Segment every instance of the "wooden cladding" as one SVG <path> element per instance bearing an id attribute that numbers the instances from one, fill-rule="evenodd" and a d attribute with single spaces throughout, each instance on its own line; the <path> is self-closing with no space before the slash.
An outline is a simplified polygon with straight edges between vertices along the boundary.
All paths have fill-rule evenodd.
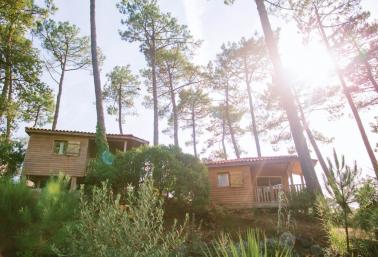
<path id="1" fill-rule="evenodd" d="M 27 151 L 25 157 L 23 171 L 25 175 L 46 176 L 50 176 L 57 175 L 61 172 L 72 177 L 84 177 L 87 164 L 87 158 L 88 138 L 83 137 L 65 136 L 59 136 L 44 134 L 32 134 L 30 137 Z"/>

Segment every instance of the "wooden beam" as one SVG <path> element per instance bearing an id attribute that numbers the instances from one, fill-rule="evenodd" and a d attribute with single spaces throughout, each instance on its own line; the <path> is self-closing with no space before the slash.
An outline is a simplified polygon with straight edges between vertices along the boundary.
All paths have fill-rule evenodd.
<path id="1" fill-rule="evenodd" d="M 123 152 L 126 152 L 127 150 L 127 141 L 124 141 L 123 150 Z"/>

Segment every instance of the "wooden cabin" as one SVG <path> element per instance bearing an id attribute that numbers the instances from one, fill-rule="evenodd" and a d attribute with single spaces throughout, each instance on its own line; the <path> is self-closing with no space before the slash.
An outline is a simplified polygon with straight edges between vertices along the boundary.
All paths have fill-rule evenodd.
<path id="1" fill-rule="evenodd" d="M 86 174 L 86 169 L 88 161 L 95 158 L 97 151 L 95 141 L 95 133 L 76 131 L 43 129 L 37 128 L 26 128 L 25 131 L 30 136 L 23 166 L 23 173 L 28 179 L 32 181 L 38 186 L 46 181 L 50 176 L 54 176 L 63 173 L 71 177 L 71 187 L 76 187 L 76 183 L 80 183 Z M 119 135 L 121 134 L 107 134 L 108 143 L 111 152 L 123 151 L 123 152 L 142 145 L 148 144 L 148 141 L 142 139 L 129 134 Z"/>
<path id="2" fill-rule="evenodd" d="M 267 208 L 278 207 L 278 194 L 280 191 L 289 192 L 298 192 L 302 190 L 306 187 L 298 157 L 296 156 L 276 156 L 272 157 L 243 158 L 230 160 L 211 161 L 206 163 L 208 170 L 210 186 L 210 199 L 212 204 L 219 205 L 232 209 L 261 208 Z"/>

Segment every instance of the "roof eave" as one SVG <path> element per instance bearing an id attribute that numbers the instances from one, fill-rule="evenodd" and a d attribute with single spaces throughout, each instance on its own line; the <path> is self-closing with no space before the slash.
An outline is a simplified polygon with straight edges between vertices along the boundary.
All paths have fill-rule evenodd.
<path id="1" fill-rule="evenodd" d="M 29 136 L 32 134 L 37 134 L 58 135 L 67 135 L 71 136 L 90 137 L 95 137 L 95 133 L 90 132 L 72 131 L 65 131 L 59 130 L 55 131 L 46 129 L 39 129 L 27 127 L 26 126 L 25 131 Z M 143 144 L 149 144 L 149 141 L 136 137 L 130 134 L 121 135 L 113 134 L 106 134 L 107 138 L 112 139 L 123 139 L 123 140 L 127 139 L 136 141 Z"/>

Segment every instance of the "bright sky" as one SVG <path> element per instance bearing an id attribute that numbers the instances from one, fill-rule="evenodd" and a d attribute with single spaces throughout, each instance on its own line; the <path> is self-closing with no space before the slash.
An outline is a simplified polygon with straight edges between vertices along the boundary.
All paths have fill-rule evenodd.
<path id="1" fill-rule="evenodd" d="M 170 11 L 182 24 L 187 24 L 195 37 L 204 41 L 195 61 L 204 64 L 213 59 L 220 49 L 221 44 L 228 41 L 239 41 L 241 37 L 251 37 L 255 31 L 261 31 L 255 4 L 253 0 L 237 0 L 235 4 L 231 6 L 224 5 L 222 0 L 159 0 L 162 11 Z M 102 50 L 106 58 L 101 74 L 103 85 L 105 81 L 105 76 L 114 66 L 130 64 L 133 70 L 137 72 L 145 66 L 144 56 L 139 52 L 138 44 L 131 44 L 121 40 L 118 31 L 121 27 L 120 21 L 121 17 L 115 5 L 117 1 L 103 0 L 97 0 L 96 8 L 98 45 Z M 58 125 L 58 129 L 94 131 L 96 122 L 93 79 L 88 71 L 67 72 L 65 79 L 60 114 Z M 274 28 L 281 25 L 281 48 L 286 54 L 282 57 L 287 67 L 293 67 L 298 63 L 302 63 L 300 72 L 314 79 L 321 79 L 331 66 L 317 57 L 314 62 L 305 61 L 324 54 L 324 50 L 316 44 L 312 46 L 311 51 L 305 51 L 301 45 L 301 40 L 293 26 L 286 26 L 287 22 L 274 19 Z M 327 118 L 322 116 L 312 118 L 311 125 L 321 130 L 326 130 L 328 136 L 334 136 L 336 140 L 334 145 L 339 153 L 344 153 L 349 161 L 358 160 L 359 166 L 367 173 L 373 174 L 367 155 L 354 122 L 348 119 L 330 123 Z M 63 21 L 69 21 L 75 24 L 80 28 L 83 35 L 89 35 L 89 1 L 65 0 L 55 0 L 59 9 L 54 18 Z M 124 131 L 146 139 L 152 142 L 153 122 L 152 110 L 146 110 L 138 101 L 137 106 L 138 116 L 126 118 Z M 242 139 L 241 146 L 249 153 L 244 156 L 255 156 L 255 150 L 249 133 Z M 373 17 L 378 18 L 378 0 L 363 0 L 363 6 L 372 12 Z M 118 127 L 114 116 L 106 116 L 106 124 L 108 132 L 118 133 Z M 268 142 L 263 142 L 263 154 L 286 154 L 285 148 L 281 153 L 273 152 Z M 372 120 L 372 113 L 362 113 L 363 120 L 367 130 L 370 130 L 369 124 Z M 191 152 L 191 148 L 184 147 L 184 143 L 191 134 L 185 133 L 180 138 L 180 142 L 186 152 Z M 161 133 L 160 143 L 170 144 L 173 140 Z M 328 157 L 331 152 L 333 145 L 325 145 L 321 148 Z M 378 141 L 378 136 L 369 133 L 371 143 L 375 145 Z M 161 131 L 166 127 L 166 121 L 162 120 L 159 125 Z M 18 134 L 25 137 L 22 127 Z M 51 86 L 56 90 L 56 85 L 51 82 Z M 315 76 L 316 71 L 322 75 Z"/>

